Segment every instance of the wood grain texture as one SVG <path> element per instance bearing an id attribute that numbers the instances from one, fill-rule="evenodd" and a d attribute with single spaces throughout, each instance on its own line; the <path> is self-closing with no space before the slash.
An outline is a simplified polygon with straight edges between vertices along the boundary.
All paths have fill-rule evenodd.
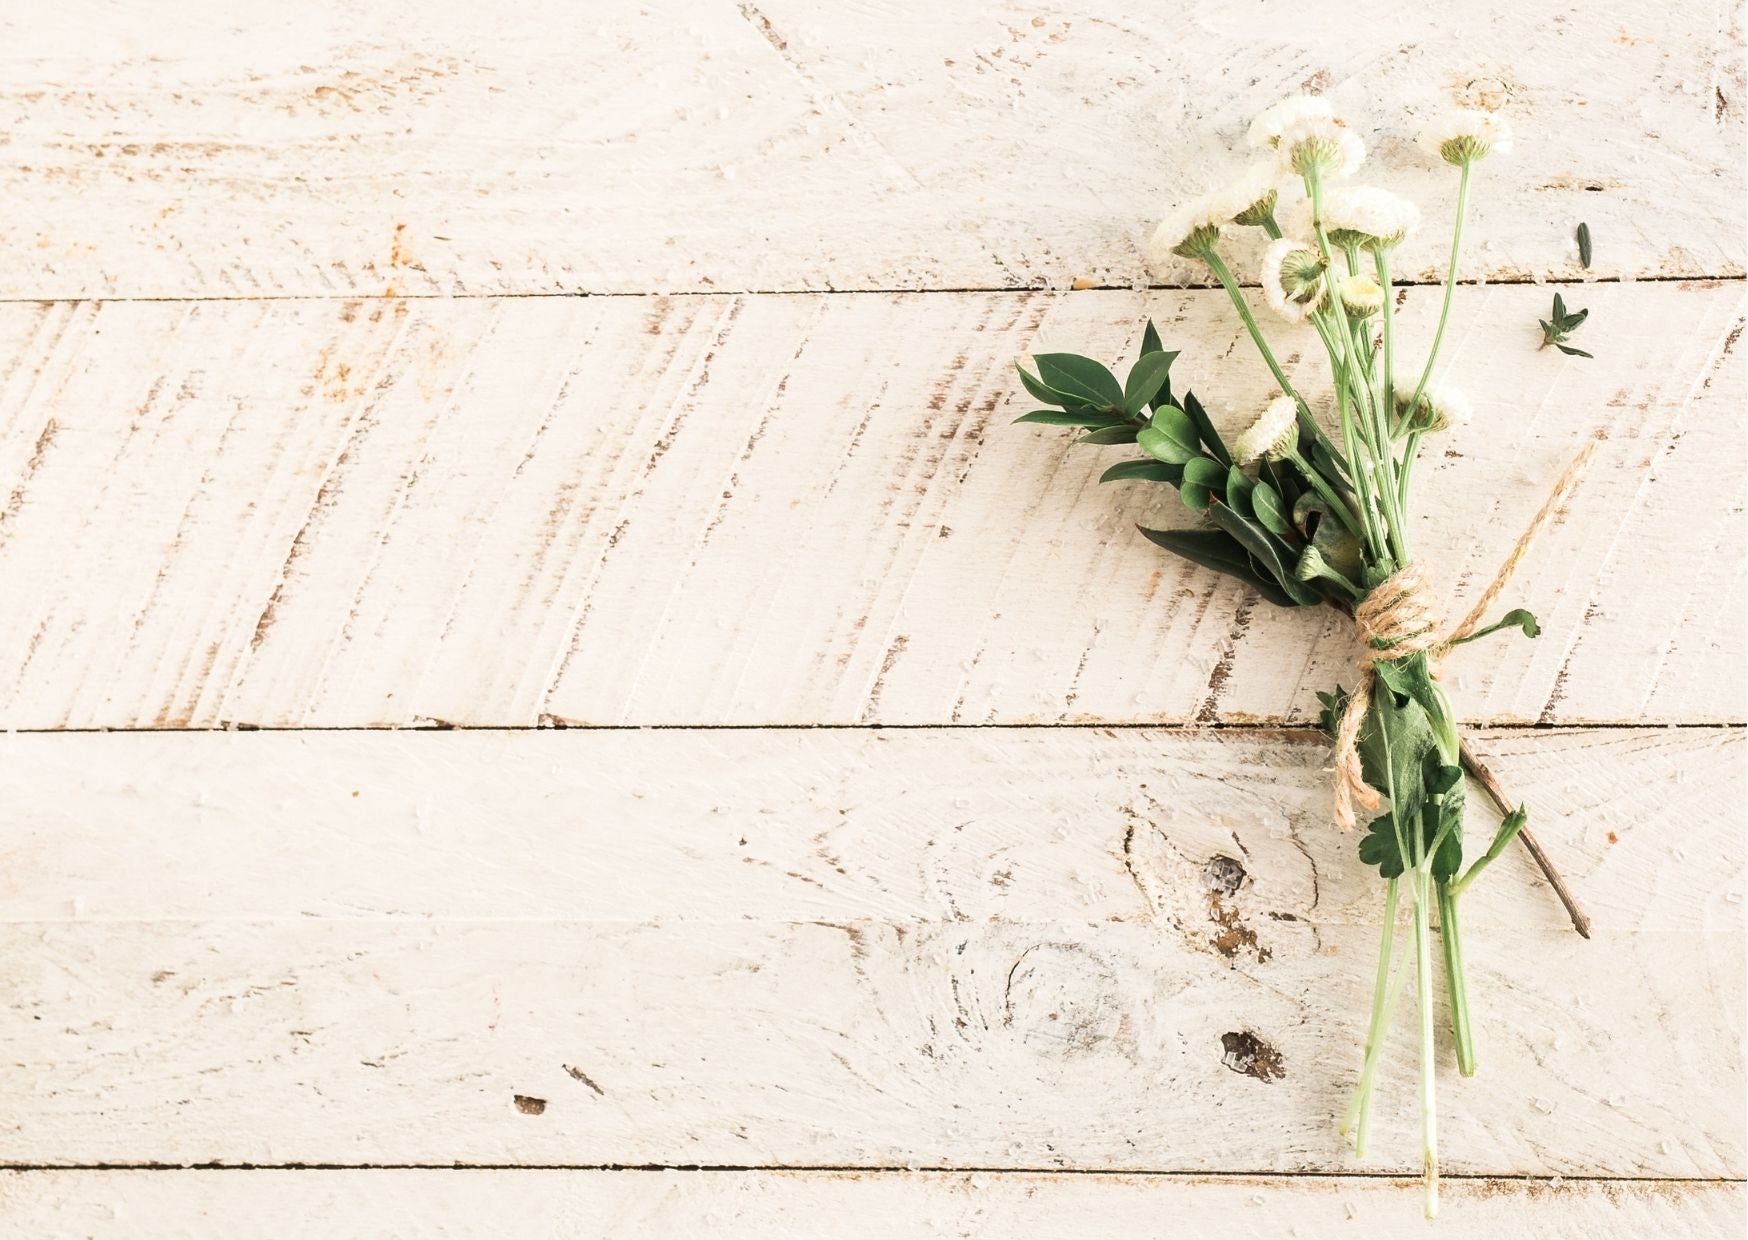
<path id="1" fill-rule="evenodd" d="M 15 737 L 5 766 L 16 784 L 63 788 L 61 805 L 37 792 L 13 859 L 0 1051 L 0 1089 L 18 1100 L 0 1134 L 0 1159 L 31 1164 L 140 1162 L 992 1167 L 1244 1172 L 1354 1170 L 1332 1130 L 1356 1063 L 1377 932 L 1361 911 L 1378 892 L 1323 820 L 1322 749 L 1250 733 L 1190 734 L 1020 730 Z M 1595 942 L 1575 938 L 1515 854 L 1472 897 L 1467 949 L 1484 1070 L 1466 1083 L 1449 1074 L 1440 1137 L 1449 1170 L 1472 1174 L 1739 1177 L 1742 1173 L 1740 774 L 1685 799 L 1682 771 L 1740 771 L 1739 730 L 1633 731 L 1482 738 L 1535 793 L 1543 833 L 1580 876 L 1599 925 Z M 1372 1168 L 1398 1173 L 1415 1165 L 1411 1029 L 1402 1022 L 1389 1051 Z M 1656 815 L 1641 808 L 1661 788 L 1677 798 Z M 1651 824 L 1681 821 L 1680 846 Z M 94 865 L 93 837 L 120 850 Z"/>
<path id="2" fill-rule="evenodd" d="M 1124 450 L 1071 447 L 1063 432 L 1006 425 L 1029 405 L 1010 368 L 1016 353 L 1062 347 L 1126 357 L 1147 314 L 1186 352 L 1178 371 L 1229 429 L 1243 426 L 1267 394 L 1220 294 L 1190 291 L 406 302 L 70 303 L 0 307 L 0 576 L 16 586 L 0 616 L 0 724 L 19 728 L 409 725 L 1169 722 L 1302 722 L 1315 716 L 1316 692 L 1352 675 L 1352 633 L 1333 614 L 1271 610 L 1235 584 L 1162 554 L 1132 529 L 1189 519 L 1165 488 L 1093 481 Z M 1608 442 L 1508 596 L 1541 615 L 1542 640 L 1498 638 L 1452 659 L 1448 677 L 1460 714 L 1483 722 L 1738 722 L 1744 669 L 1742 285 L 1599 286 L 1585 295 L 1594 363 L 1535 350 L 1545 290 L 1511 286 L 1463 293 L 1449 334 L 1447 373 L 1476 397 L 1477 422 L 1436 442 L 1416 478 L 1415 551 L 1446 585 L 1454 616 L 1479 592 L 1571 457 L 1594 434 Z M 1403 339 L 1425 340 L 1437 298 L 1425 290 L 1405 296 Z M 1280 334 L 1291 368 L 1313 376 L 1302 339 Z"/>
<path id="3" fill-rule="evenodd" d="M 110 297 L 716 291 L 1129 285 L 1147 279 L 1139 247 L 1170 199 L 1229 177 L 1243 159 L 1243 128 L 1259 109 L 1306 88 L 1333 96 L 1374 141 L 1374 168 L 1423 202 L 1433 220 L 1450 209 L 1454 177 L 1426 166 L 1406 139 L 1430 111 L 1453 102 L 1503 109 L 1521 133 L 1515 161 L 1490 165 L 1476 207 L 1474 271 L 1496 279 L 1579 275 L 1573 233 L 1581 220 L 1594 230 L 1597 276 L 1706 277 L 1744 272 L 1742 15 L 1708 0 L 1613 0 L 1557 10 L 1499 0 L 1436 0 L 1360 22 L 1345 5 L 1206 0 L 1180 5 L 943 6 L 899 0 L 850 7 L 810 0 L 571 4 L 542 0 L 486 11 L 465 0 L 397 0 L 363 7 L 332 0 L 285 9 L 199 0 L 164 9 L 72 0 L 6 23 L 0 46 L 0 113 L 7 125 L 0 180 L 7 207 L 0 285 L 31 297 Z M 1403 253 L 1402 274 L 1439 268 L 1437 228 Z"/>
<path id="4" fill-rule="evenodd" d="M 1243 1234 L 1330 1240 L 1362 1234 L 1401 1234 L 1414 1225 L 1416 1184 L 1369 1178 L 1167 1178 L 1114 1175 L 733 1172 L 380 1170 L 376 1171 L 89 1171 L 0 1173 L 0 1237 L 15 1240 L 74 1234 L 101 1240 L 188 1240 L 216 1236 L 381 1240 L 441 1236 L 502 1236 L 508 1220 L 525 1240 L 610 1236 L 617 1240 L 767 1240 L 775 1235 L 847 1240 L 942 1236 L 992 1240 L 1084 1235 L 1092 1219 L 1102 1240 L 1209 1240 Z M 1700 1240 L 1736 1240 L 1744 1222 L 1744 1191 L 1740 1184 L 1470 1181 L 1446 1179 L 1440 1240 L 1490 1240 L 1502 1234 L 1581 1240 L 1604 1236 L 1680 1236 Z"/>

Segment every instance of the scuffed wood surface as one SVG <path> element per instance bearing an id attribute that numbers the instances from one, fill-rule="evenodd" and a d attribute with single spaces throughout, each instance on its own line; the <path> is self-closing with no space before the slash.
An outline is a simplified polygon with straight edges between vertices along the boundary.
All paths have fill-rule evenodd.
<path id="1" fill-rule="evenodd" d="M 1161 922 L 1210 944 L 1226 929 L 1209 918 L 1210 863 L 1242 878 L 1235 905 L 1266 947 L 1281 924 L 1375 927 L 1380 888 L 1354 857 L 1355 839 L 1329 825 L 1328 744 L 1308 732 L 1063 729 L 816 729 L 515 732 L 18 735 L 0 740 L 0 790 L 13 847 L 0 878 L 0 918 L 28 922 L 92 919 L 116 923 L 348 917 L 587 919 L 600 922 L 803 920 Z M 1746 744 L 1741 729 L 1641 729 L 1482 733 L 1473 742 L 1521 799 L 1600 926 L 1620 931 L 1715 932 L 1741 924 L 1742 860 L 1736 838 Z M 1465 926 L 1503 949 L 1517 930 L 1561 931 L 1566 919 L 1525 855 L 1513 850 L 1465 900 Z M 1495 819 L 1478 793 L 1471 801 L 1471 852 L 1489 840 Z"/>
<path id="2" fill-rule="evenodd" d="M 409 725 L 1157 722 L 1307 721 L 1322 690 L 1352 675 L 1352 633 L 1331 613 L 1269 609 L 1237 585 L 1164 555 L 1132 528 L 1188 520 L 1165 488 L 1093 483 L 1126 450 L 1071 447 L 1064 432 L 1006 424 L 1030 406 L 1010 367 L 1016 353 L 1064 347 L 1127 357 L 1148 314 L 1185 354 L 1178 371 L 1229 429 L 1244 425 L 1266 394 L 1221 294 L 1194 291 L 549 300 L 15 305 L 1 308 L 0 577 L 14 585 L 0 616 L 0 723 L 17 728 Z M 1521 286 L 1463 293 L 1450 332 L 1447 373 L 1477 398 L 1477 422 L 1435 443 L 1417 476 L 1416 550 L 1448 588 L 1454 616 L 1479 592 L 1581 443 L 1597 434 L 1608 442 L 1506 598 L 1532 606 L 1547 630 L 1539 642 L 1501 637 L 1453 657 L 1448 678 L 1461 714 L 1493 723 L 1728 722 L 1741 719 L 1743 571 L 1742 285 L 1599 286 L 1583 294 L 1595 363 L 1535 350 L 1546 291 Z M 1423 290 L 1405 300 L 1406 339 L 1425 339 L 1437 298 Z"/>
<path id="3" fill-rule="evenodd" d="M 572 1240 L 580 1236 L 612 1236 L 616 1240 L 768 1240 L 773 1236 L 847 1240 L 950 1236 L 984 1240 L 1083 1235 L 1092 1219 L 1102 1240 L 1211 1240 L 1241 1234 L 1315 1240 L 1401 1234 L 1414 1224 L 1418 1184 L 1371 1178 L 1169 1178 L 1114 1175 L 732 1172 L 379 1170 L 375 1171 L 114 1171 L 32 1172 L 0 1175 L 0 1237 L 15 1240 L 74 1234 L 101 1240 L 184 1240 L 189 1237 L 267 1235 L 332 1240 L 504 1235 L 508 1219 L 522 1240 Z M 1446 1179 L 1439 1240 L 1494 1240 L 1502 1234 L 1547 1237 L 1679 1236 L 1693 1240 L 1736 1240 L 1744 1228 L 1744 1191 L 1740 1184 L 1469 1181 Z"/>
<path id="4" fill-rule="evenodd" d="M 1596 234 L 1596 276 L 1740 276 L 1744 87 L 1739 8 L 1697 0 L 1616 0 L 1557 11 L 1503 0 L 1437 0 L 1366 22 L 1341 6 L 1212 0 L 1170 5 L 945 6 L 912 0 L 851 6 L 807 0 L 574 4 L 555 0 L 485 10 L 468 0 L 405 0 L 362 6 L 330 0 L 285 9 L 200 0 L 163 8 L 77 2 L 35 5 L 0 38 L 0 191 L 7 204 L 0 284 L 18 296 L 71 297 L 713 291 L 1129 285 L 1146 279 L 1139 246 L 1168 202 L 1240 167 L 1244 126 L 1259 109 L 1303 88 L 1329 93 L 1374 141 L 1373 177 L 1405 188 L 1440 222 L 1454 196 L 1449 170 L 1428 168 L 1406 140 L 1428 112 L 1452 102 L 1501 108 L 1521 134 L 1515 159 L 1488 165 L 1476 208 L 1474 272 L 1494 279 L 1579 275 L 1572 232 L 1584 220 Z M 1438 269 L 1442 221 L 1403 254 L 1403 274 Z"/>
<path id="5" fill-rule="evenodd" d="M 0 1159 L 31 1164 L 141 1162 L 994 1167 L 1237 1172 L 1352 1171 L 1332 1128 L 1357 1063 L 1377 934 L 1363 912 L 1378 891 L 1323 820 L 1322 748 L 1251 733 L 1121 733 L 991 731 L 15 737 L 5 765 L 16 785 L 60 786 L 82 813 L 27 795 L 9 881 L 0 1088 L 17 1101 L 0 1136 Z M 1483 1069 L 1474 1081 L 1447 1076 L 1440 1140 L 1453 1173 L 1739 1177 L 1743 952 L 1737 785 L 1687 797 L 1682 772 L 1740 770 L 1739 730 L 1637 730 L 1481 738 L 1537 798 L 1538 826 L 1579 878 L 1599 925 L 1592 943 L 1574 937 L 1514 853 L 1474 895 L 1467 942 Z M 1411 1027 L 1399 1021 L 1386 1066 L 1372 1168 L 1398 1173 L 1417 1166 Z M 93 865 L 93 838 L 119 850 Z"/>

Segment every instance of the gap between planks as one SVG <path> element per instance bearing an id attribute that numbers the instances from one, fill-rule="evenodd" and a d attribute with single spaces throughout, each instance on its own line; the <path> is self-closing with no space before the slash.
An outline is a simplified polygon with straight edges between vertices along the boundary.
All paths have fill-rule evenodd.
<path id="1" fill-rule="evenodd" d="M 536 725 L 429 722 L 398 724 L 330 725 L 262 725 L 250 723 L 220 724 L 209 727 L 0 727 L 0 734 L 28 736 L 146 734 L 230 735 L 252 733 L 447 733 L 646 732 L 669 731 L 714 732 L 816 731 L 821 732 L 937 731 L 961 733 L 1016 731 L 1137 731 L 1172 734 L 1240 733 L 1298 743 L 1328 740 L 1320 727 L 1263 721 L 1217 721 L 1205 723 L 1081 720 L 1060 722 L 930 723 L 710 723 L 676 722 L 624 724 L 547 722 Z M 1574 734 L 1603 731 L 1724 731 L 1748 728 L 1748 722 L 1593 721 L 1564 724 L 1460 720 L 1458 726 L 1470 732 L 1514 734 Z"/>
<path id="2" fill-rule="evenodd" d="M 79 296 L 0 296 L 0 306 L 103 303 L 118 304 L 262 303 L 390 301 L 482 301 L 669 298 L 872 296 L 931 294 L 1018 295 L 1036 293 L 1100 292 L 1157 293 L 1221 290 L 1218 283 L 1087 284 L 1064 286 L 1039 283 L 1012 285 L 723 288 L 691 288 L 623 290 L 538 290 L 511 292 L 420 292 L 396 291 L 375 295 L 353 291 L 332 293 Z M 1575 279 L 1516 274 L 1508 276 L 1458 279 L 1457 287 L 1532 286 L 1566 289 L 1603 285 L 1663 284 L 1711 286 L 1748 283 L 1748 275 L 1727 272 L 1714 274 L 1651 274 L 1636 276 L 1604 275 Z M 1394 279 L 1394 289 L 1444 288 L 1441 280 Z M 1258 282 L 1239 280 L 1238 287 L 1254 291 L 1262 288 Z"/>
<path id="3" fill-rule="evenodd" d="M 1191 1171 L 971 1165 L 908 1166 L 884 1164 L 743 1164 L 617 1163 L 382 1162 L 364 1163 L 326 1162 L 132 1162 L 28 1163 L 0 1161 L 0 1171 L 18 1174 L 76 1172 L 313 1172 L 395 1171 L 676 1173 L 719 1174 L 777 1173 L 793 1175 L 911 1176 L 923 1174 L 1049 1177 L 1059 1179 L 1120 1177 L 1188 1181 L 1362 1181 L 1419 1185 L 1420 1177 L 1359 1170 L 1288 1171 L 1246 1170 Z M 1663 1187 L 1744 1185 L 1748 1179 L 1734 1177 L 1609 1175 L 1605 1174 L 1537 1175 L 1441 1172 L 1441 1180 L 1474 1183 L 1508 1183 L 1516 1185 L 1609 1184 Z"/>

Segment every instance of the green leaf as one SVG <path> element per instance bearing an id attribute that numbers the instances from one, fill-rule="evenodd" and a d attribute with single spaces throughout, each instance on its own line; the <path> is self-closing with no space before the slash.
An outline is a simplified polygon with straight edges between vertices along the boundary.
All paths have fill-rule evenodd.
<path id="1" fill-rule="evenodd" d="M 1227 471 L 1214 461 L 1207 457 L 1198 456 L 1185 463 L 1183 476 L 1185 483 L 1199 486 L 1209 491 L 1218 492 L 1224 488 L 1227 478 Z"/>
<path id="2" fill-rule="evenodd" d="M 1381 876 L 1386 879 L 1399 878 L 1405 871 L 1406 867 L 1400 851 L 1392 815 L 1387 813 L 1371 821 L 1359 842 L 1358 854 L 1364 864 L 1377 868 Z"/>
<path id="3" fill-rule="evenodd" d="M 1071 410 L 1036 410 L 1017 417 L 1013 423 L 1032 423 L 1061 426 L 1104 427 L 1120 423 L 1121 419 L 1116 415 L 1083 409 Z"/>
<path id="4" fill-rule="evenodd" d="M 1201 442 L 1207 446 L 1209 454 L 1223 466 L 1231 466 L 1233 462 L 1231 456 L 1200 403 L 1192 393 L 1186 393 L 1184 403 L 1185 412 L 1195 427 Z"/>
<path id="5" fill-rule="evenodd" d="M 1565 318 L 1566 312 L 1564 307 L 1563 296 L 1557 291 L 1553 296 L 1553 317 L 1555 321 L 1560 321 Z"/>
<path id="6" fill-rule="evenodd" d="M 1120 409 L 1123 404 L 1123 390 L 1110 371 L 1096 360 L 1072 354 L 1057 353 L 1034 356 L 1040 379 L 1051 389 L 1088 405 L 1109 409 Z"/>
<path id="7" fill-rule="evenodd" d="M 1323 601 L 1319 595 L 1297 579 L 1293 572 L 1297 562 L 1292 552 L 1270 536 L 1266 531 L 1246 519 L 1226 504 L 1210 509 L 1210 518 L 1220 528 L 1233 537 L 1274 580 L 1295 605 L 1317 604 Z"/>
<path id="8" fill-rule="evenodd" d="M 1503 819 L 1492 843 L 1485 852 L 1455 884 L 1454 891 L 1458 894 L 1472 882 L 1474 878 L 1502 853 L 1524 828 L 1527 822 L 1527 809 L 1520 805 Z"/>
<path id="9" fill-rule="evenodd" d="M 1060 406 L 1070 409 L 1082 409 L 1087 406 L 1087 402 L 1075 399 L 1067 395 L 1053 390 L 1038 378 L 1030 374 L 1016 362 L 1016 367 L 1022 382 L 1028 393 L 1041 403 Z"/>
<path id="10" fill-rule="evenodd" d="M 1204 486 L 1186 481 L 1180 485 L 1180 497 L 1185 506 L 1197 511 L 1209 509 L 1213 499 L 1211 492 Z"/>
<path id="11" fill-rule="evenodd" d="M 1077 438 L 1074 442 L 1106 445 L 1136 442 L 1138 434 L 1144 429 L 1128 423 L 1121 423 L 1094 430 Z"/>
<path id="12" fill-rule="evenodd" d="M 1425 833 L 1425 847 L 1433 849 L 1430 867 L 1432 876 L 1438 883 L 1448 883 L 1456 876 L 1461 867 L 1462 855 L 1462 829 L 1463 799 L 1449 797 L 1426 801 L 1422 811 L 1422 828 Z"/>
<path id="13" fill-rule="evenodd" d="M 1158 351 L 1143 354 L 1130 370 L 1124 390 L 1123 409 L 1130 417 L 1139 414 L 1154 400 L 1167 380 L 1172 362 L 1178 355 Z"/>
<path id="14" fill-rule="evenodd" d="M 1569 355 L 1593 359 L 1594 355 L 1583 350 L 1560 343 L 1556 343 L 1556 348 L 1563 353 Z"/>
<path id="15" fill-rule="evenodd" d="M 1589 310 L 1585 308 L 1560 317 L 1559 325 L 1563 331 L 1570 332 L 1585 322 L 1588 316 Z"/>
<path id="16" fill-rule="evenodd" d="M 1588 270 L 1591 266 L 1592 258 L 1592 243 L 1591 234 L 1587 224 L 1581 222 L 1577 229 L 1577 241 L 1581 265 Z"/>
<path id="17" fill-rule="evenodd" d="M 1153 321 L 1149 318 L 1146 322 L 1140 351 L 1142 355 L 1157 352 L 1164 352 L 1160 337 Z"/>
<path id="18" fill-rule="evenodd" d="M 1196 428 L 1182 410 L 1168 405 L 1154 411 L 1153 420 L 1140 435 L 1141 450 L 1148 455 L 1169 465 L 1181 465 L 1202 455 L 1202 447 L 1196 436 Z"/>
<path id="19" fill-rule="evenodd" d="M 1238 579 L 1258 592 L 1266 601 L 1279 606 L 1294 605 L 1275 582 L 1269 579 L 1235 540 L 1219 530 L 1155 530 L 1137 527 L 1150 541 L 1198 565 Z"/>
<path id="20" fill-rule="evenodd" d="M 1247 518 L 1254 516 L 1253 495 L 1256 484 L 1235 465 L 1227 470 L 1223 490 L 1225 502 Z"/>
<path id="21" fill-rule="evenodd" d="M 1250 497 L 1252 508 L 1259 523 L 1272 534 L 1283 537 L 1292 532 L 1292 524 L 1282 505 L 1281 497 L 1275 489 L 1266 482 L 1258 481 L 1255 485 Z"/>
<path id="22" fill-rule="evenodd" d="M 1175 483 L 1182 479 L 1182 468 L 1150 459 L 1120 462 L 1106 469 L 1099 479 L 1100 483 L 1123 480 L 1140 480 Z"/>

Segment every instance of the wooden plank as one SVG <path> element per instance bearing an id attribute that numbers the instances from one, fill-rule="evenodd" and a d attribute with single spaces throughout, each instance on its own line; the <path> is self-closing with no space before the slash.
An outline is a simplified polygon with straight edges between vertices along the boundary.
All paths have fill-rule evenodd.
<path id="1" fill-rule="evenodd" d="M 328 1240 L 501 1235 L 508 1217 L 526 1240 L 612 1235 L 616 1240 L 764 1240 L 771 1235 L 880 1240 L 901 1236 L 1001 1237 L 1082 1235 L 1090 1218 L 1107 1240 L 1195 1240 L 1232 1234 L 1235 1224 L 1256 1235 L 1289 1235 L 1308 1240 L 1407 1230 L 1415 1222 L 1416 1184 L 1372 1178 L 1165 1178 L 1112 1175 L 615 1171 L 85 1171 L 0 1173 L 0 1238 L 28 1240 L 51 1234 L 146 1240 L 267 1234 Z M 1744 1190 L 1740 1184 L 1447 1180 L 1438 1232 L 1446 1240 L 1489 1240 L 1501 1234 L 1612 1240 L 1658 1235 L 1735 1240 L 1744 1227 Z"/>
<path id="2" fill-rule="evenodd" d="M 1739 276 L 1743 271 L 1741 13 L 1703 0 L 1607 0 L 1556 16 L 1506 0 L 1434 0 L 1371 24 L 1250 0 L 1201 0 L 1185 5 L 938 6 L 910 0 L 855 6 L 793 0 L 708 4 L 614 0 L 580 14 L 566 0 L 540 0 L 487 16 L 466 0 L 300 4 L 296 20 L 215 0 L 180 3 L 174 15 L 74 0 L 15 23 L 0 54 L 7 133 L 0 188 L 8 205 L 0 283 L 38 296 L 89 297 L 708 291 L 1128 285 L 1147 279 L 1140 248 L 1166 201 L 1241 166 L 1243 128 L 1258 110 L 1304 88 L 1329 93 L 1374 142 L 1373 169 L 1422 201 L 1433 220 L 1450 209 L 1453 177 L 1426 167 L 1406 139 L 1430 111 L 1453 102 L 1502 108 L 1521 134 L 1515 161 L 1490 165 L 1475 207 L 1476 271 L 1494 279 L 1578 274 L 1573 229 L 1590 222 L 1599 276 Z M 1433 228 L 1405 252 L 1400 271 L 1430 274 L 1442 264 Z"/>
<path id="3" fill-rule="evenodd" d="M 15 584 L 0 618 L 0 724 L 19 728 L 410 725 L 1159 722 L 1305 722 L 1317 712 L 1315 692 L 1351 676 L 1352 634 L 1333 615 L 1274 612 L 1225 580 L 1167 558 L 1132 529 L 1188 520 L 1164 489 L 1093 484 L 1121 449 L 1072 448 L 1063 433 L 1004 425 L 1028 406 L 1009 365 L 1019 352 L 1069 346 L 1117 358 L 1131 351 L 1146 314 L 1186 353 L 1179 370 L 1228 429 L 1243 425 L 1267 394 L 1219 294 L 1197 291 L 430 302 L 53 303 L 0 308 L 0 442 L 0 578 Z M 1454 615 L 1477 595 L 1581 442 L 1600 433 L 1608 442 L 1508 597 L 1534 607 L 1548 631 L 1538 643 L 1499 638 L 1453 659 L 1448 676 L 1460 713 L 1482 722 L 1738 722 L 1745 655 L 1732 627 L 1744 600 L 1741 284 L 1595 287 L 1585 341 L 1606 363 L 1535 352 L 1545 290 L 1502 286 L 1459 297 L 1447 347 L 1449 373 L 1477 397 L 1478 421 L 1447 438 L 1420 469 L 1416 552 L 1447 585 Z M 1437 299 L 1417 291 L 1403 309 L 1405 339 L 1427 339 Z M 1313 375 L 1303 339 L 1281 336 L 1295 373 Z"/>
<path id="4" fill-rule="evenodd" d="M 8 905 L 0 1089 L 16 1100 L 0 1138 L 0 1160 L 36 1164 L 140 1162 L 993 1167 L 1206 1172 L 1355 1170 L 1332 1130 L 1358 1057 L 1377 935 L 1362 911 L 1378 892 L 1324 822 L 1320 751 L 1246 733 L 1129 735 L 1074 731 L 590 733 L 17 737 L 3 769 L 28 786 Z M 1473 898 L 1467 951 L 1484 1070 L 1471 1082 L 1447 1074 L 1441 1141 L 1450 1171 L 1483 1175 L 1740 1176 L 1743 1168 L 1740 782 L 1690 794 L 1678 771 L 1741 768 L 1739 730 L 1508 737 L 1500 760 L 1536 787 L 1545 835 L 1578 874 L 1599 923 L 1595 942 L 1574 937 L 1514 854 Z M 1417 1167 L 1410 1024 L 1397 1023 L 1370 1170 Z M 1261 1050 L 1275 1080 L 1243 1072 Z M 1646 813 L 1647 788 L 1675 799 Z M 1681 843 L 1649 824 L 1681 821 Z M 93 838 L 117 850 L 94 865 Z"/>
<path id="5" fill-rule="evenodd" d="M 1055 729 L 660 731 L 15 735 L 0 740 L 0 787 L 12 847 L 0 877 L 0 919 L 32 923 L 87 919 L 123 923 L 355 917 L 574 919 L 602 922 L 736 921 L 1169 922 L 1211 947 L 1223 929 L 1208 918 L 1209 863 L 1242 877 L 1236 906 L 1265 942 L 1275 923 L 1370 927 L 1379 919 L 1379 887 L 1353 857 L 1355 840 L 1330 825 L 1326 742 L 1312 733 Z M 1474 743 L 1519 795 L 1600 927 L 1621 931 L 1712 932 L 1740 925 L 1743 878 L 1737 811 L 1745 790 L 1740 729 L 1635 729 L 1480 733 Z M 1526 857 L 1514 851 L 1466 899 L 1465 923 L 1472 935 L 1565 928 L 1565 918 Z M 1485 842 L 1494 820 L 1477 794 L 1470 824 L 1472 850 Z"/>

